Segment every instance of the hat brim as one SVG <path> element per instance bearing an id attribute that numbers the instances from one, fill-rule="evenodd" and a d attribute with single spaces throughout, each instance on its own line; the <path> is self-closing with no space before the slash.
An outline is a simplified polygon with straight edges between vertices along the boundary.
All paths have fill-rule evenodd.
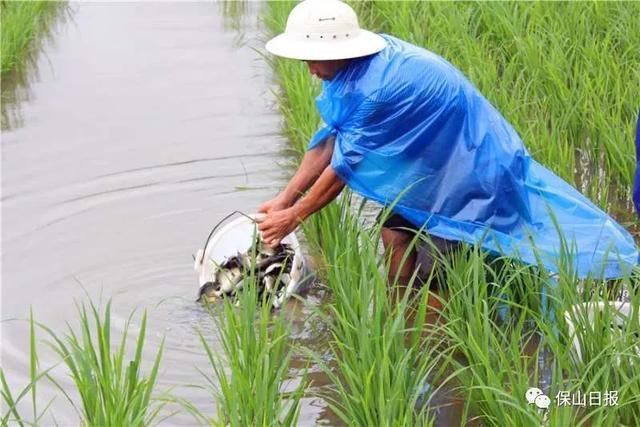
<path id="1" fill-rule="evenodd" d="M 322 40 L 306 40 L 292 37 L 284 33 L 277 36 L 270 40 L 266 45 L 266 50 L 275 55 L 291 59 L 308 60 L 335 60 L 361 57 L 376 53 L 382 50 L 386 45 L 384 38 L 372 32 L 365 30 L 360 30 L 357 36 L 347 39 L 337 41 L 331 40 L 326 41 Z"/>

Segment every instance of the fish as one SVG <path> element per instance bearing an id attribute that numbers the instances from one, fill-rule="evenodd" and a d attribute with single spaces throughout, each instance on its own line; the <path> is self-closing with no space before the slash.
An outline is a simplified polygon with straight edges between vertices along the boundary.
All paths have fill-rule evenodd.
<path id="1" fill-rule="evenodd" d="M 199 290 L 197 302 L 205 302 L 212 303 L 222 298 L 229 297 L 236 297 L 237 293 L 244 289 L 245 283 L 255 283 L 259 286 L 257 295 L 261 297 L 264 293 L 271 294 L 278 297 L 282 296 L 291 280 L 291 272 L 293 267 L 294 251 L 291 245 L 281 243 L 275 248 L 267 246 L 258 236 L 253 246 L 243 253 L 239 253 L 227 258 L 213 270 L 211 279 L 202 285 Z M 253 276 L 253 281 L 247 280 Z"/>
<path id="2" fill-rule="evenodd" d="M 276 278 L 273 276 L 266 276 L 262 279 L 263 281 L 264 289 L 268 292 L 272 292 L 275 282 Z"/>
<path id="3" fill-rule="evenodd" d="M 220 291 L 226 294 L 234 292 L 237 284 L 241 281 L 243 277 L 243 273 L 241 269 L 237 267 L 231 267 L 233 268 L 221 269 L 217 270 L 217 278 L 220 285 Z"/>

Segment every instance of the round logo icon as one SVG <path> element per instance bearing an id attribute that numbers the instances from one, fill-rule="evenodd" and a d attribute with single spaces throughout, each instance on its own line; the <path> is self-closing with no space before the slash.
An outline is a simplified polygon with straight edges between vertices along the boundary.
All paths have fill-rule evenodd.
<path id="1" fill-rule="evenodd" d="M 531 387 L 526 391 L 525 396 L 526 399 L 529 404 L 534 404 L 540 409 L 547 409 L 550 405 L 551 401 L 549 397 L 543 394 L 543 393 L 540 389 L 535 387 Z"/>

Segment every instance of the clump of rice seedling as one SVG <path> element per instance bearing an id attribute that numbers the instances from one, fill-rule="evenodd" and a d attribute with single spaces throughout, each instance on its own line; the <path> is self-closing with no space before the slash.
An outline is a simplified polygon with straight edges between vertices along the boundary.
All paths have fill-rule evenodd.
<path id="1" fill-rule="evenodd" d="M 163 404 L 153 405 L 152 394 L 155 386 L 164 345 L 163 339 L 148 377 L 141 372 L 142 354 L 146 333 L 146 313 L 143 315 L 137 340 L 133 359 L 126 361 L 126 343 L 129 327 L 133 314 L 127 319 L 120 341 L 116 347 L 112 350 L 111 323 L 111 304 L 109 300 L 102 315 L 92 302 L 88 309 L 84 304 L 78 307 L 80 322 L 80 331 L 76 332 L 69 325 L 69 332 L 62 337 L 45 327 L 53 340 L 51 346 L 62 359 L 69 370 L 81 400 L 81 405 L 76 404 L 70 397 L 65 390 L 58 386 L 60 390 L 69 400 L 79 413 L 83 424 L 99 426 L 119 425 L 142 426 L 150 424 L 157 416 Z"/>
<path id="2" fill-rule="evenodd" d="M 581 425 L 588 423 L 600 425 L 630 424 L 638 412 L 637 390 L 640 385 L 638 335 L 638 295 L 633 293 L 629 306 L 632 314 L 623 327 L 613 328 L 615 312 L 610 303 L 606 303 L 602 312 L 587 316 L 587 308 L 610 298 L 605 282 L 589 279 L 583 280 L 581 289 L 570 267 L 570 253 L 563 254 L 562 271 L 552 278 L 543 269 L 525 266 L 503 259 L 490 261 L 476 248 L 471 248 L 451 258 L 441 260 L 447 278 L 448 298 L 442 309 L 444 323 L 441 328 L 450 344 L 447 360 L 460 384 L 459 391 L 465 398 L 468 412 L 487 425 L 527 425 L 531 424 L 566 425 Z M 529 387 L 539 387 L 551 400 L 551 405 L 546 412 L 527 402 L 523 396 Z M 594 392 L 602 396 L 612 391 L 617 395 L 618 404 L 580 405 L 580 401 Z M 633 277 L 626 277 L 619 283 L 633 289 Z M 559 404 L 560 392 L 570 396 L 569 404 Z M 576 333 L 570 333 L 567 321 L 572 321 Z M 581 355 L 575 351 L 575 346 L 581 349 Z M 578 403 L 573 405 L 573 395 Z M 541 303 L 546 295 L 546 304 Z"/>
<path id="3" fill-rule="evenodd" d="M 29 2 L 9 1 L 1 1 L 0 6 L 0 14 L 2 22 L 0 40 L 0 57 L 1 73 L 4 74 L 9 71 L 21 68 L 35 40 L 47 26 L 48 21 L 55 15 L 57 11 L 66 2 L 46 1 L 33 1 Z"/>
<path id="4" fill-rule="evenodd" d="M 440 260 L 443 270 L 442 277 L 446 278 L 447 300 L 443 301 L 441 330 L 450 346 L 446 352 L 448 363 L 454 371 L 459 393 L 464 396 L 468 410 L 485 425 L 540 425 L 544 415 L 534 406 L 528 405 L 524 398 L 526 390 L 530 387 L 540 385 L 544 380 L 538 364 L 542 355 L 538 346 L 540 338 L 531 321 L 531 316 L 537 315 L 535 310 L 526 306 L 529 300 L 539 299 L 541 280 L 525 266 L 515 266 L 505 260 L 497 259 L 490 263 L 486 255 L 477 248 L 465 248 L 455 254 Z"/>
<path id="5" fill-rule="evenodd" d="M 40 421 L 47 411 L 52 401 L 47 404 L 43 410 L 38 411 L 37 404 L 37 384 L 42 377 L 47 376 L 50 369 L 38 373 L 38 360 L 35 329 L 32 310 L 30 311 L 29 324 L 29 374 L 30 382 L 16 395 L 10 390 L 4 370 L 0 367 L 0 393 L 2 396 L 2 402 L 7 409 L 0 419 L 0 425 L 5 425 L 16 424 L 22 427 L 26 425 L 37 425 Z M 24 416 L 18 411 L 18 405 L 22 399 L 26 398 L 29 394 L 31 396 L 32 410 L 32 417 L 31 421 L 26 421 Z"/>
<path id="6" fill-rule="evenodd" d="M 264 426 L 271 425 L 294 426 L 298 423 L 301 400 L 308 386 L 305 373 L 292 391 L 288 380 L 292 350 L 289 343 L 290 330 L 283 310 L 272 312 L 271 295 L 265 292 L 259 302 L 257 277 L 252 269 L 249 277 L 244 278 L 243 291 L 239 293 L 235 305 L 228 299 L 222 300 L 221 305 L 210 307 L 213 321 L 217 323 L 224 356 L 216 352 L 200 332 L 201 341 L 214 375 L 201 372 L 207 382 L 207 387 L 213 394 L 217 407 L 217 419 L 211 420 L 198 409 L 188 405 L 187 409 L 199 420 L 208 424 L 238 426 Z"/>
<path id="7" fill-rule="evenodd" d="M 2 80 L 2 89 L 0 107 L 1 112 L 0 121 L 2 129 L 14 127 L 21 122 L 20 114 L 11 107 L 22 100 L 18 89 L 27 86 L 34 73 L 26 73 L 27 68 L 36 68 L 39 48 L 44 40 L 50 35 L 55 20 L 69 10 L 64 1 L 10 1 L 2 0 L 0 4 L 0 72 Z"/>
<path id="8" fill-rule="evenodd" d="M 330 390 L 319 392 L 334 413 L 348 425 L 430 425 L 433 421 L 428 412 L 427 400 L 433 391 L 427 379 L 438 361 L 431 352 L 435 345 L 422 338 L 423 325 L 426 321 L 428 292 L 424 289 L 415 293 L 410 292 L 413 281 L 404 292 L 391 293 L 385 268 L 379 268 L 386 263 L 378 252 L 379 227 L 371 231 L 362 231 L 354 216 L 346 213 L 339 228 L 323 229 L 323 238 L 328 237 L 333 244 L 323 247 L 322 251 L 326 280 L 333 297 L 322 316 L 331 328 L 332 339 L 329 345 L 332 362 L 331 366 L 317 354 L 311 354 L 332 382 Z M 348 197 L 343 197 L 343 213 L 348 209 Z M 339 231 L 339 236 L 329 237 Z"/>
<path id="9" fill-rule="evenodd" d="M 639 271 L 636 271 L 613 283 L 589 278 L 583 281 L 579 287 L 573 282 L 561 279 L 550 295 L 553 308 L 557 321 L 554 325 L 538 320 L 538 326 L 545 336 L 545 344 L 553 354 L 559 377 L 558 386 L 555 391 L 581 395 L 586 402 L 580 409 L 580 422 L 595 425 L 633 425 L 640 415 L 640 329 L 639 320 L 640 294 L 637 287 Z M 615 303 L 617 292 L 621 287 L 628 291 L 628 296 Z"/>

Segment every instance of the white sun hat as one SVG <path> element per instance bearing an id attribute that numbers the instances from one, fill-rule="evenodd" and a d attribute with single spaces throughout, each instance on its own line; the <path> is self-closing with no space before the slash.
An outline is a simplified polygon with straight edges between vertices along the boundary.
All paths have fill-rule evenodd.
<path id="1" fill-rule="evenodd" d="M 288 17 L 285 32 L 267 42 L 266 48 L 270 53 L 287 58 L 306 60 L 335 60 L 361 57 L 379 52 L 386 46 L 386 42 L 381 36 L 360 28 L 356 14 L 351 7 L 339 0 L 305 0 L 294 7 Z"/>

